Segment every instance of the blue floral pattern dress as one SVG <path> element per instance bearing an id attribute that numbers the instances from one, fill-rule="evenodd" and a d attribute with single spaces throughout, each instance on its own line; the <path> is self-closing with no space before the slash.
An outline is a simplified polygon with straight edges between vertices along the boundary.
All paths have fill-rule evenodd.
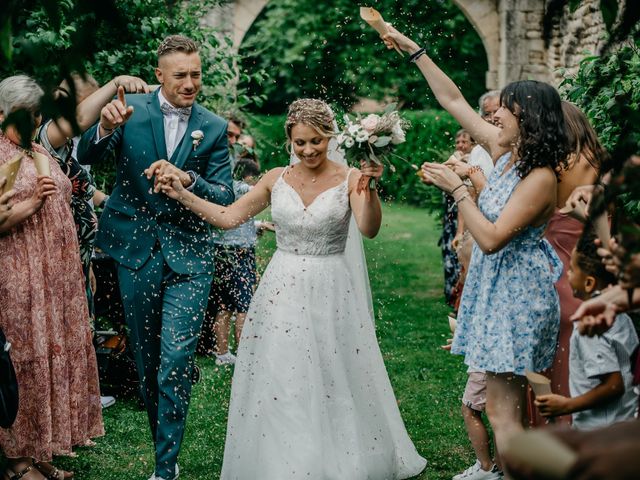
<path id="1" fill-rule="evenodd" d="M 559 299 L 554 284 L 562 273 L 562 263 L 552 247 L 543 237 L 546 225 L 535 227 L 526 227 L 503 248 L 493 254 L 484 254 L 475 243 L 458 314 L 458 322 L 451 353 L 464 355 L 466 364 L 475 369 L 498 373 L 512 372 L 524 376 L 525 370 L 540 371 L 551 366 L 555 351 L 560 319 Z M 495 167 L 478 199 L 479 208 L 488 220 L 495 223 L 521 179 L 514 167 L 503 173 L 510 156 L 509 152 L 498 159 Z"/>

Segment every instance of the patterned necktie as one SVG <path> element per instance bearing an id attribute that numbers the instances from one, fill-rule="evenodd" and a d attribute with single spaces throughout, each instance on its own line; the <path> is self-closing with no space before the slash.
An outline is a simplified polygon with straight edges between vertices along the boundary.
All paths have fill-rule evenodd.
<path id="1" fill-rule="evenodd" d="M 191 107 L 175 107 L 167 103 L 162 103 L 160 108 L 164 116 L 177 116 L 179 120 L 188 121 L 190 117 L 191 113 Z"/>

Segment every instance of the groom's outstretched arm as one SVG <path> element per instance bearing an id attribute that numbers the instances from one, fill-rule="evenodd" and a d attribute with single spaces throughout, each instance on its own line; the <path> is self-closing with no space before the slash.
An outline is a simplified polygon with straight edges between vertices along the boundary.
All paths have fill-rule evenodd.
<path id="1" fill-rule="evenodd" d="M 211 202 L 221 205 L 228 205 L 234 201 L 229 151 L 227 140 L 226 128 L 220 130 L 220 134 L 214 143 L 205 170 L 201 176 L 197 178 L 192 190 L 194 194 Z"/>
<path id="2" fill-rule="evenodd" d="M 117 87 L 117 94 L 115 98 L 101 109 L 99 121 L 92 127 L 83 134 L 78 150 L 78 159 L 80 164 L 90 164 L 97 163 L 112 155 L 121 144 L 124 126 L 133 114 L 134 110 L 133 106 L 127 104 L 127 100 L 123 86 Z"/>
<path id="3" fill-rule="evenodd" d="M 98 122 L 83 134 L 78 145 L 77 156 L 79 164 L 88 165 L 99 163 L 106 159 L 117 157 L 117 150 L 122 140 L 122 128 L 116 129 L 112 134 L 97 140 L 97 136 Z"/>

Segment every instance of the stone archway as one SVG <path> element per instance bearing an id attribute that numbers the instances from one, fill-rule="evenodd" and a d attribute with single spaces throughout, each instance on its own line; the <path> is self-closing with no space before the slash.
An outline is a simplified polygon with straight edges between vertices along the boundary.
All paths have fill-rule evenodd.
<path id="1" fill-rule="evenodd" d="M 260 13 L 265 7 L 269 0 L 236 0 L 236 6 L 234 14 L 234 25 L 233 44 L 235 48 L 239 48 L 246 34 Z"/>
<path id="2" fill-rule="evenodd" d="M 235 0 L 215 7 L 205 15 L 202 21 L 205 24 L 216 28 L 218 31 L 232 39 L 233 47 L 238 50 L 246 34 L 260 13 L 267 4 L 269 0 Z"/>
<path id="3" fill-rule="evenodd" d="M 534 79 L 559 84 L 562 79 L 561 67 L 571 70 L 575 69 L 587 50 L 593 53 L 598 51 L 604 26 L 598 6 L 599 0 L 583 0 L 583 4 L 573 13 L 566 9 L 560 27 L 554 30 L 549 48 L 545 45 L 542 36 L 542 26 L 546 2 L 542 0 L 450 0 L 461 10 L 480 36 L 487 54 L 488 68 L 484 82 L 488 89 L 501 88 L 510 82 L 523 79 Z M 216 7 L 203 20 L 232 38 L 234 47 L 239 48 L 247 31 L 270 0 L 236 0 Z"/>
<path id="4" fill-rule="evenodd" d="M 452 0 L 460 9 L 473 26 L 480 37 L 487 54 L 488 70 L 486 73 L 485 84 L 488 89 L 494 89 L 498 88 L 498 70 L 500 62 L 500 29 L 499 31 L 500 19 L 496 0 Z"/>
<path id="5" fill-rule="evenodd" d="M 480 36 L 487 54 L 488 65 L 489 69 L 485 76 L 485 85 L 490 89 L 498 88 L 500 84 L 500 67 L 505 62 L 501 62 L 500 33 L 500 16 L 498 5 L 505 0 L 451 0 L 461 10 Z M 235 0 L 214 9 L 206 18 L 207 23 L 221 30 L 233 40 L 233 44 L 236 49 L 240 47 L 245 35 L 258 16 L 270 0 Z"/>

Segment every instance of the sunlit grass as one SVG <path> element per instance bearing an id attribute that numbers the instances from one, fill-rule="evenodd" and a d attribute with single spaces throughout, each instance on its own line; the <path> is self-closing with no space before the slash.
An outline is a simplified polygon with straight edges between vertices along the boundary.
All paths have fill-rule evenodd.
<path id="1" fill-rule="evenodd" d="M 404 206 L 388 205 L 384 211 L 384 225 L 378 238 L 365 242 L 377 319 L 377 332 L 384 358 L 406 426 L 420 453 L 428 459 L 429 464 L 421 479 L 448 479 L 473 462 L 473 454 L 466 436 L 460 411 L 460 398 L 466 378 L 465 369 L 460 358 L 451 356 L 439 348 L 448 337 L 447 308 L 442 299 L 442 272 L 439 249 L 437 245 L 439 224 L 422 210 Z M 105 411 L 106 437 L 97 440 L 97 447 L 78 449 L 78 457 L 74 459 L 58 459 L 55 464 L 76 471 L 76 478 L 90 480 L 147 479 L 153 470 L 153 450 L 146 417 L 133 400 L 119 400 L 116 405 Z M 187 429 L 180 458 L 181 480 L 218 479 L 221 467 L 232 370 L 216 367 L 210 359 L 198 358 L 203 380 L 194 387 Z M 260 242 L 259 255 L 266 260 L 275 244 L 272 234 L 266 234 Z"/>

